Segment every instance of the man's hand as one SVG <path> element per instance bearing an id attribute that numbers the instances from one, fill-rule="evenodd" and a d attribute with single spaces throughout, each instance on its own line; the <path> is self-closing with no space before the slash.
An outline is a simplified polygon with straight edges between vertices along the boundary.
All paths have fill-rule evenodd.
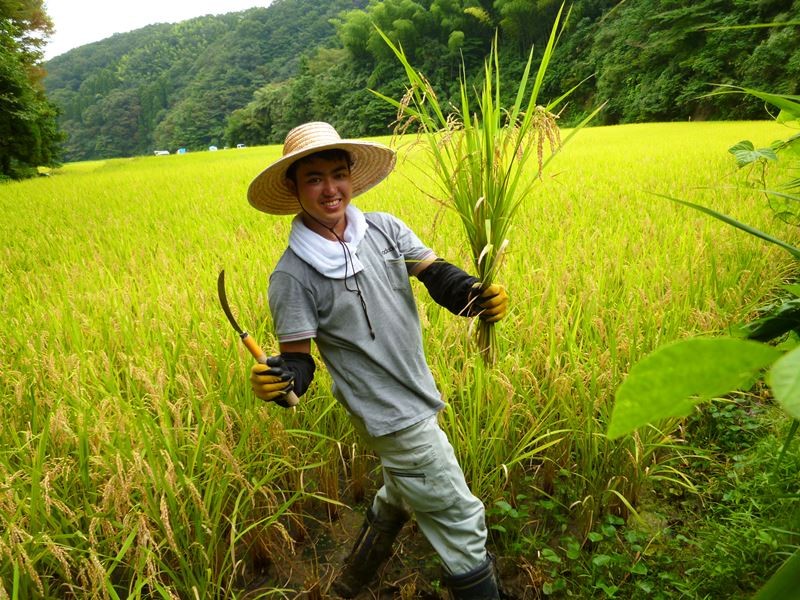
<path id="1" fill-rule="evenodd" d="M 480 319 L 486 322 L 493 323 L 498 321 L 506 316 L 508 305 L 508 296 L 506 292 L 505 287 L 499 284 L 494 283 L 483 288 L 476 300 L 476 311 Z M 476 290 L 480 290 L 481 286 L 479 283 L 473 286 Z"/>
<path id="2" fill-rule="evenodd" d="M 265 401 L 273 401 L 280 405 L 286 407 L 290 406 L 285 402 L 284 395 L 293 389 L 294 374 L 286 368 L 283 359 L 279 356 L 272 356 L 267 359 L 267 364 L 257 363 L 252 366 L 250 380 L 253 391 L 258 398 Z"/>

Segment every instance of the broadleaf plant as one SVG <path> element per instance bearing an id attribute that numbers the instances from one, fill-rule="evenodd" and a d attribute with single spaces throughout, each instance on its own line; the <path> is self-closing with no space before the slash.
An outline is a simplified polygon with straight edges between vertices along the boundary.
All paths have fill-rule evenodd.
<path id="1" fill-rule="evenodd" d="M 743 382 L 737 382 L 736 376 L 741 366 L 731 359 L 730 353 L 738 354 L 744 362 L 754 354 L 752 343 L 756 343 L 772 352 L 772 358 L 764 363 L 761 368 L 772 367 L 766 374 L 765 380 L 771 387 L 776 400 L 788 415 L 795 419 L 800 419 L 800 354 L 797 347 L 784 356 L 785 351 L 766 345 L 792 331 L 800 331 L 800 300 L 797 293 L 800 289 L 795 286 L 785 288 L 793 297 L 784 301 L 754 322 L 739 327 L 740 336 L 753 341 L 738 340 L 734 337 L 714 337 L 715 347 L 702 365 L 705 375 L 713 379 L 727 377 L 728 384 L 713 395 L 697 397 L 697 402 L 738 390 Z M 698 357 L 691 358 L 691 348 L 698 341 L 689 339 L 660 348 L 633 367 L 617 393 L 608 431 L 608 436 L 617 437 L 632 432 L 638 427 L 667 416 L 684 416 L 685 405 L 697 392 L 687 393 L 684 383 L 686 376 L 697 368 Z M 784 249 L 796 259 L 800 260 L 800 248 L 707 207 L 661 194 L 655 194 L 709 215 L 727 224 Z M 717 93 L 749 93 L 779 107 L 784 119 L 800 120 L 800 97 L 773 94 L 731 86 L 721 86 L 724 90 Z M 735 145 L 730 149 L 740 167 L 760 161 L 772 160 L 770 153 L 764 150 L 756 150 L 751 142 L 745 141 Z M 653 378 L 648 365 L 655 365 L 682 375 L 663 380 L 657 395 L 645 394 L 633 400 L 627 390 L 644 388 Z M 663 396 L 672 397 L 675 409 L 667 415 L 660 409 Z M 773 143 L 773 148 L 781 149 L 794 148 L 799 136 L 794 135 L 788 141 Z M 783 192 L 787 200 L 800 204 L 800 197 Z M 637 403 L 635 409 L 629 405 L 633 402 Z M 744 152 L 752 153 L 745 159 Z"/>
<path id="2" fill-rule="evenodd" d="M 756 149 L 751 141 L 747 140 L 743 140 L 730 148 L 729 152 L 734 155 L 738 167 L 742 167 L 763 161 L 777 161 L 778 159 L 775 149 L 771 148 L 766 148 Z"/>
<path id="3" fill-rule="evenodd" d="M 688 416 L 695 405 L 743 387 L 752 385 L 761 371 L 781 357 L 782 353 L 773 347 L 753 341 L 726 337 L 714 338 L 692 338 L 665 345 L 633 366 L 628 376 L 618 390 L 607 434 L 611 438 L 617 438 L 657 419 Z"/>
<path id="4" fill-rule="evenodd" d="M 783 460 L 791 441 L 800 428 L 800 348 L 796 336 L 787 343 L 794 348 L 785 351 L 786 343 L 776 347 L 767 344 L 800 332 L 800 289 L 795 285 L 785 288 L 793 296 L 753 323 L 739 328 L 746 338 L 757 341 L 765 351 L 757 354 L 750 342 L 735 348 L 730 345 L 735 338 L 721 337 L 713 339 L 718 346 L 705 356 L 705 374 L 720 382 L 729 382 L 712 394 L 700 394 L 683 384 L 683 377 L 696 367 L 685 362 L 697 360 L 690 350 L 696 340 L 686 340 L 658 349 L 634 367 L 617 392 L 608 431 L 609 437 L 619 437 L 666 416 L 683 416 L 687 405 L 694 400 L 700 401 L 735 391 L 746 381 L 744 366 L 750 359 L 753 369 L 759 362 L 756 355 L 761 353 L 762 367 L 770 367 L 764 378 L 779 405 L 793 420 L 778 460 Z M 760 165 L 760 190 L 766 197 L 776 217 L 795 225 L 800 224 L 800 198 L 795 192 L 800 186 L 800 177 L 794 176 L 780 186 L 780 190 L 770 190 L 766 184 L 766 165 L 777 163 L 780 151 L 788 155 L 788 173 L 798 170 L 800 134 L 795 134 L 785 140 L 773 143 L 770 149 L 758 149 L 749 141 L 741 142 L 730 149 L 740 167 Z M 796 550 L 756 594 L 755 600 L 783 600 L 800 597 L 800 550 Z M 714 94 L 731 93 L 750 94 L 779 109 L 775 121 L 786 124 L 800 122 L 800 96 L 781 95 L 738 86 L 720 85 Z M 787 251 L 796 259 L 800 259 L 800 249 L 789 243 L 706 207 L 682 200 L 669 198 L 676 202 L 700 211 Z M 669 370 L 680 375 L 671 379 L 652 373 L 649 366 L 663 367 L 664 360 L 670 361 Z M 656 380 L 663 386 L 656 394 L 646 388 Z M 664 397 L 674 400 L 674 408 L 664 412 Z M 739 355 L 736 360 L 727 360 L 732 350 Z M 644 390 L 636 397 L 630 390 Z"/>

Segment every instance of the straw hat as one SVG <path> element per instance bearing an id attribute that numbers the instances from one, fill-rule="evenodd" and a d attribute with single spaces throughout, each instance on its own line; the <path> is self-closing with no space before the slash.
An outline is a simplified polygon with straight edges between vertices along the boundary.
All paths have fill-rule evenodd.
<path id="1" fill-rule="evenodd" d="M 299 159 L 317 152 L 333 149 L 346 150 L 350 155 L 352 162 L 351 170 L 352 198 L 370 189 L 384 179 L 393 169 L 395 162 L 395 152 L 389 148 L 379 143 L 345 139 L 341 139 L 338 133 L 330 124 L 322 122 L 310 122 L 294 128 L 287 134 L 283 148 L 283 156 L 255 177 L 248 189 L 248 201 L 253 207 L 270 214 L 281 215 L 298 214 L 301 210 L 300 204 L 285 184 L 286 172 L 290 165 Z"/>

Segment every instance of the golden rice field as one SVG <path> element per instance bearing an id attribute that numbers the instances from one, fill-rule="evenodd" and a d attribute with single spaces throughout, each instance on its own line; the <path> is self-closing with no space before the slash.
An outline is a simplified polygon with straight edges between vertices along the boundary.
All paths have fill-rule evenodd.
<path id="1" fill-rule="evenodd" d="M 266 299 L 267 278 L 285 245 L 290 218 L 270 217 L 251 208 L 244 197 L 249 180 L 281 152 L 275 146 L 69 164 L 46 177 L 0 186 L 0 423 L 0 598 L 233 598 L 256 570 L 271 575 L 273 583 L 261 594 L 293 597 L 312 584 L 292 577 L 291 566 L 320 522 L 336 523 L 374 490 L 374 460 L 359 447 L 342 410 L 334 403 L 323 368 L 298 409 L 288 412 L 253 398 L 247 379 L 251 360 L 223 315 L 216 296 L 216 275 L 225 267 L 228 294 L 238 319 L 266 348 L 274 350 Z M 485 370 L 470 343 L 470 323 L 439 308 L 416 283 L 428 359 L 448 406 L 441 418 L 474 491 L 489 505 L 519 493 L 552 495 L 569 512 L 574 530 L 585 533 L 602 514 L 630 514 L 646 489 L 661 485 L 693 487 L 682 471 L 682 445 L 672 422 L 611 443 L 603 435 L 615 391 L 632 363 L 663 342 L 702 332 L 717 332 L 752 313 L 793 271 L 790 256 L 708 217 L 652 194 L 662 193 L 704 204 L 787 239 L 794 234 L 773 219 L 761 200 L 735 187 L 740 177 L 726 148 L 745 138 L 763 146 L 787 133 L 775 122 L 646 124 L 585 129 L 556 157 L 518 214 L 501 280 L 509 290 L 512 310 L 498 328 L 500 357 L 494 369 Z M 389 210 L 407 222 L 440 256 L 470 269 L 458 221 L 418 189 L 425 170 L 410 150 L 402 149 L 398 170 L 383 184 L 356 201 L 363 210 Z M 330 575 L 319 556 L 317 580 Z"/>

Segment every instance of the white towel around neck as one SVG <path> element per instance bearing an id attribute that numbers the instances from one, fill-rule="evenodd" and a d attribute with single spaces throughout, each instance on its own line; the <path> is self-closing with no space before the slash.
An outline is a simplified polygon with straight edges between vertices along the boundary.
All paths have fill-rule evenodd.
<path id="1" fill-rule="evenodd" d="M 322 275 L 334 279 L 343 279 L 347 276 L 351 276 L 363 270 L 363 265 L 359 260 L 356 253 L 358 246 L 365 236 L 368 226 L 363 213 L 355 205 L 349 204 L 344 212 L 347 223 L 344 233 L 342 237 L 348 251 L 343 248 L 341 242 L 327 239 L 307 227 L 303 222 L 301 213 L 294 217 L 289 238 L 289 246 L 297 256 L 310 265 Z"/>

